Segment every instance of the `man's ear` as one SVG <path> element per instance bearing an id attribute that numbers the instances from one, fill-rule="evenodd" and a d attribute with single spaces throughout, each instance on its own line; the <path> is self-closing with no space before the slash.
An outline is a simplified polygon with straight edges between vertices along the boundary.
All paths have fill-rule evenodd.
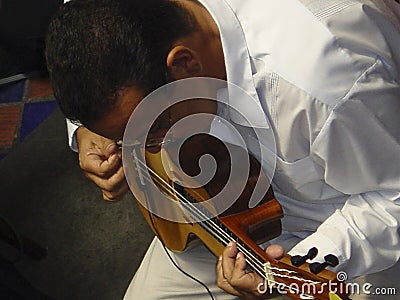
<path id="1" fill-rule="evenodd" d="M 196 51 L 184 46 L 176 46 L 172 48 L 168 54 L 166 64 L 171 76 L 176 80 L 190 77 L 199 76 L 202 69 L 202 67 L 199 56 Z"/>

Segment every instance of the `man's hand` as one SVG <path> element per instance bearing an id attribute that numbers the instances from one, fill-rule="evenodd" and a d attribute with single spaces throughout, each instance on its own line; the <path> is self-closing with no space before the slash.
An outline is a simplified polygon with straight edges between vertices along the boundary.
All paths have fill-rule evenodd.
<path id="1" fill-rule="evenodd" d="M 239 252 L 235 243 L 231 242 L 224 251 L 217 264 L 217 283 L 220 288 L 233 295 L 241 297 L 247 300 L 251 300 L 261 298 L 266 298 L 268 295 L 258 293 L 258 286 L 265 281 L 254 272 L 246 272 L 247 265 L 243 253 Z M 273 258 L 278 259 L 282 258 L 284 255 L 284 249 L 279 245 L 271 245 L 266 249 L 266 253 Z"/>
<path id="2" fill-rule="evenodd" d="M 122 165 L 121 154 L 121 149 L 116 145 L 115 141 L 105 138 L 92 132 L 84 127 L 78 127 L 76 134 L 79 152 L 79 162 L 84 174 L 98 186 L 99 186 L 103 193 L 103 199 L 107 201 L 117 201 L 121 199 L 123 195 L 127 192 L 129 188 L 126 181 Z"/>

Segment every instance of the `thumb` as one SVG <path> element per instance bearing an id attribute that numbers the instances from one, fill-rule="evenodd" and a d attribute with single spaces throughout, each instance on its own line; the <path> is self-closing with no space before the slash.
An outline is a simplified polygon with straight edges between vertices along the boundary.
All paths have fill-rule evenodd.
<path id="1" fill-rule="evenodd" d="M 115 153 L 119 150 L 119 148 L 116 144 L 115 142 L 110 140 L 111 141 L 107 141 L 104 143 L 105 155 L 107 157 L 108 157 Z"/>
<path id="2" fill-rule="evenodd" d="M 266 252 L 269 256 L 275 259 L 280 259 L 285 255 L 285 251 L 283 247 L 282 246 L 277 244 L 274 244 L 267 247 Z"/>

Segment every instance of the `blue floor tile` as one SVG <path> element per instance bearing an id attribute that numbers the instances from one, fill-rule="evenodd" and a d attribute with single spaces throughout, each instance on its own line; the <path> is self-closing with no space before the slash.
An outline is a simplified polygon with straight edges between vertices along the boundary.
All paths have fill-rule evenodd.
<path id="1" fill-rule="evenodd" d="M 0 87 L 0 103 L 3 103 L 18 102 L 22 100 L 24 95 L 25 86 L 26 80 L 23 80 L 16 83 L 11 84 L 3 87 Z"/>
<path id="2" fill-rule="evenodd" d="M 24 109 L 19 138 L 20 143 L 43 122 L 43 121 L 47 119 L 57 106 L 56 101 L 48 101 L 50 102 L 45 102 L 29 103 L 25 104 Z"/>

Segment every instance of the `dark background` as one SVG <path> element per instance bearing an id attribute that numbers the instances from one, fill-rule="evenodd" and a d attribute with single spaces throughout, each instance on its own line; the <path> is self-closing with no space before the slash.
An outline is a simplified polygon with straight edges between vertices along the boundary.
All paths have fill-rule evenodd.
<path id="1" fill-rule="evenodd" d="M 62 0 L 0 0 L 0 79 L 21 73 L 36 71 L 46 72 L 46 70 L 43 52 L 44 48 L 44 39 L 49 21 L 52 15 L 63 2 Z"/>

